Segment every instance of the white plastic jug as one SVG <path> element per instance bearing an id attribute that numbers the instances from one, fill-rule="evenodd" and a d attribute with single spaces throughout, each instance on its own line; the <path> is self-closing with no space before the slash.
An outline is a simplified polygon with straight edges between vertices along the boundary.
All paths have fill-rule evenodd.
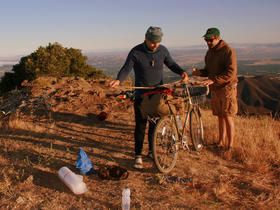
<path id="1" fill-rule="evenodd" d="M 58 176 L 72 192 L 76 194 L 81 194 L 87 191 L 86 185 L 83 181 L 83 176 L 79 175 L 78 175 L 73 172 L 68 168 L 64 166 L 65 167 L 60 168 L 58 172 Z"/>

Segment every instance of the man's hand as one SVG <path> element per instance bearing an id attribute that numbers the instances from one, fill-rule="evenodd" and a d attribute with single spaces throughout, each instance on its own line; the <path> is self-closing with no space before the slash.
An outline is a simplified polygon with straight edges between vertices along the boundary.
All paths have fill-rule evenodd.
<path id="1" fill-rule="evenodd" d="M 187 73 L 185 72 L 183 72 L 181 76 L 181 82 L 183 83 L 187 82 L 188 78 L 189 80 Z"/>
<path id="2" fill-rule="evenodd" d="M 119 86 L 120 84 L 120 80 L 113 80 L 109 83 L 109 87 L 110 87 L 114 88 Z"/>
<path id="3" fill-rule="evenodd" d="M 196 68 L 193 68 L 192 75 L 197 76 L 201 76 L 202 74 L 200 70 Z"/>
<path id="4" fill-rule="evenodd" d="M 210 79 L 206 79 L 208 80 L 201 81 L 201 84 L 205 86 L 206 86 L 210 85 L 214 83 L 214 81 Z"/>

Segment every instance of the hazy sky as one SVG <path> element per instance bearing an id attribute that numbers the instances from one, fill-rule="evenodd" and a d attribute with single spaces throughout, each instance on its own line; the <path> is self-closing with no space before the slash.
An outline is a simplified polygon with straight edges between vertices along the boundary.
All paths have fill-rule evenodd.
<path id="1" fill-rule="evenodd" d="M 162 43 L 168 47 L 199 45 L 204 44 L 202 37 L 208 27 L 218 27 L 221 31 L 222 38 L 231 43 L 265 43 L 280 42 L 280 0 L 0 0 L 0 57 L 5 57 L 23 55 L 28 55 L 34 51 L 40 46 L 45 46 L 49 43 L 59 42 L 65 47 L 70 47 L 81 49 L 85 52 L 90 50 L 129 49 L 135 45 L 142 42 L 147 28 L 152 25 L 162 27 L 164 35 Z"/>

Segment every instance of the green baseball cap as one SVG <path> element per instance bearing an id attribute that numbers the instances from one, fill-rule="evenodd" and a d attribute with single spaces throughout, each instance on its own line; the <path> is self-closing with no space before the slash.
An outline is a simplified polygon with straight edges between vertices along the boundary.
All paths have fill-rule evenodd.
<path id="1" fill-rule="evenodd" d="M 161 42 L 163 34 L 161 28 L 159 27 L 150 26 L 147 30 L 146 34 L 145 35 L 148 40 L 154 43 L 158 43 Z"/>
<path id="2" fill-rule="evenodd" d="M 215 28 L 209 28 L 208 30 L 207 28 L 206 34 L 202 37 L 206 38 L 210 38 L 216 36 L 220 36 L 220 32 L 219 29 Z"/>

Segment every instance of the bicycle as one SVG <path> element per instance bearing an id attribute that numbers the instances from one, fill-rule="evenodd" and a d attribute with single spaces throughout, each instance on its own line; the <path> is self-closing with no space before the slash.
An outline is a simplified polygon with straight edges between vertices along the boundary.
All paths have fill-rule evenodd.
<path id="1" fill-rule="evenodd" d="M 24 99 L 18 107 L 16 114 L 17 119 L 27 123 L 28 122 L 35 123 L 41 125 L 53 124 L 54 123 L 51 100 L 49 96 L 46 92 L 42 92 L 39 96 L 35 97 L 36 96 L 30 96 Z M 46 91 L 50 89 L 49 87 L 45 88 L 40 88 L 45 91 Z"/>
<path id="2" fill-rule="evenodd" d="M 181 143 L 183 150 L 189 149 L 187 139 L 188 127 L 190 131 L 190 135 L 195 151 L 201 151 L 204 145 L 203 132 L 203 126 L 199 104 L 200 100 L 207 95 L 208 91 L 207 86 L 204 91 L 191 94 L 189 88 L 186 84 L 182 84 L 181 87 L 184 90 L 179 94 L 174 91 L 174 97 L 179 97 L 183 98 L 183 122 L 182 124 L 178 114 L 171 109 L 171 115 L 167 116 L 161 117 L 156 124 L 156 125 L 153 137 L 153 150 L 152 150 L 154 162 L 158 170 L 163 173 L 168 173 L 174 168 L 176 163 L 179 150 L 179 144 Z M 172 98 L 168 103 L 168 104 L 172 103 Z"/>
<path id="3" fill-rule="evenodd" d="M 9 120 L 11 114 L 15 112 L 17 107 L 20 103 L 19 98 L 21 98 L 22 94 L 18 91 L 10 91 L 8 97 L 5 97 L 1 98 L 0 115 L 0 119 L 3 120 Z"/>
<path id="4" fill-rule="evenodd" d="M 4 105 L 0 107 L 1 112 L 0 113 L 0 119 L 6 122 L 13 118 L 26 124 L 30 123 L 40 125 L 50 125 L 54 124 L 53 114 L 52 110 L 52 106 L 49 95 L 45 92 L 51 88 L 47 87 L 48 88 L 40 88 L 45 91 L 36 97 L 30 95 L 23 91 L 16 92 L 15 96 L 7 99 L 9 100 L 4 101 Z"/>
<path id="5" fill-rule="evenodd" d="M 199 105 L 208 93 L 208 87 L 197 87 L 200 83 L 190 83 L 190 87 L 186 84 L 177 85 L 167 84 L 160 87 L 165 87 L 169 86 L 169 88 L 158 92 L 162 94 L 172 94 L 173 98 L 169 99 L 166 99 L 171 114 L 162 117 L 148 116 L 148 121 L 155 124 L 155 128 L 153 136 L 153 146 L 152 150 L 154 163 L 159 171 L 163 173 L 169 173 L 175 166 L 179 150 L 179 144 L 181 144 L 183 150 L 190 150 L 188 143 L 188 135 L 190 137 L 195 151 L 201 151 L 204 145 L 203 132 L 203 126 L 200 109 Z M 181 114 L 170 107 L 173 102 L 181 98 L 178 103 L 182 103 Z M 132 91 L 123 91 L 121 94 L 117 95 L 117 98 L 133 98 Z M 200 88 L 196 92 L 194 88 Z M 151 91 L 152 95 L 157 91 Z M 180 114 L 181 115 L 183 120 L 181 123 Z M 149 87 L 150 90 L 155 87 Z M 181 91 L 177 90 L 181 89 Z"/>

